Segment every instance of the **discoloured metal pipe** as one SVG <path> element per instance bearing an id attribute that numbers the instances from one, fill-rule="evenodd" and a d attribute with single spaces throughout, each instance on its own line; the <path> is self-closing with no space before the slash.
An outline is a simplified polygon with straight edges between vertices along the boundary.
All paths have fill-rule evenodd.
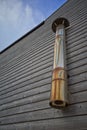
<path id="1" fill-rule="evenodd" d="M 67 86 L 67 76 L 65 68 L 65 60 L 64 51 L 65 47 L 64 49 L 65 37 L 65 26 L 66 28 L 69 24 L 68 21 L 64 18 L 60 18 L 56 20 L 55 20 L 52 25 L 52 28 L 55 33 L 56 31 L 56 35 L 54 49 L 54 63 L 53 68 L 52 83 L 51 95 L 50 100 L 50 104 L 52 107 L 59 108 L 63 108 L 68 105 L 68 101 Z"/>

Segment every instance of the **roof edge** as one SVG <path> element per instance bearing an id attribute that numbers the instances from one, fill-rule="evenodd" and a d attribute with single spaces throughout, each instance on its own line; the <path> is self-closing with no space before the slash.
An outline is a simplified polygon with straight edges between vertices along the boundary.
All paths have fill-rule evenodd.
<path id="1" fill-rule="evenodd" d="M 43 21 L 35 27 L 25 34 L 15 41 L 10 45 L 0 52 L 0 54 L 1 54 L 11 47 L 13 46 L 22 39 L 37 29 L 41 26 L 53 15 L 57 12 L 57 10 L 61 9 L 64 5 L 68 3 L 70 0 L 68 0 L 54 12 L 47 18 L 45 18 L 47 19 Z"/>
<path id="2" fill-rule="evenodd" d="M 31 33 L 37 29 L 45 23 L 45 21 L 43 21 L 35 27 L 25 34 L 15 41 L 10 45 L 0 52 L 0 54 L 1 54 L 7 50 L 11 47 L 13 46 L 18 42 L 24 38 Z"/>

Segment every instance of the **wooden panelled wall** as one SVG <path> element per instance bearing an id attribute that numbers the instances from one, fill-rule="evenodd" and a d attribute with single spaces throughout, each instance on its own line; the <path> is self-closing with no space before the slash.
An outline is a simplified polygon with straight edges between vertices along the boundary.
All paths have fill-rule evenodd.
<path id="1" fill-rule="evenodd" d="M 46 20 L 44 24 L 31 33 L 3 52 L 0 56 L 0 114 L 0 130 L 59 130 L 87 130 L 87 0 L 69 0 L 65 4 Z M 55 35 L 52 31 L 51 26 L 53 21 L 60 16 L 67 18 L 69 20 L 70 24 L 69 28 L 66 29 L 66 56 L 68 76 L 68 80 L 69 98 L 70 102 L 68 107 L 63 110 L 54 109 L 49 106 L 50 93 L 52 76 L 53 62 L 53 51 L 54 45 Z"/>

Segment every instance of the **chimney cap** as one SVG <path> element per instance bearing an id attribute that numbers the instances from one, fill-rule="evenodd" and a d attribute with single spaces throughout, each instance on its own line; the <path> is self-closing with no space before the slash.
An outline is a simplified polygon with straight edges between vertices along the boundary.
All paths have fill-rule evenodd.
<path id="1" fill-rule="evenodd" d="M 59 18 L 58 18 L 55 20 L 54 21 L 52 24 L 52 28 L 53 32 L 56 32 L 56 27 L 61 24 L 63 24 L 65 28 L 69 26 L 69 21 L 65 18 L 61 17 Z"/>

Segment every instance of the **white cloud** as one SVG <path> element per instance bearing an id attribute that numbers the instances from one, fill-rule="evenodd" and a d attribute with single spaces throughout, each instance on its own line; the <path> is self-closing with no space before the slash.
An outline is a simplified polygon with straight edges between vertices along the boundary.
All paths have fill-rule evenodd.
<path id="1" fill-rule="evenodd" d="M 43 20 L 44 20 L 44 16 L 43 15 L 40 11 L 33 9 L 28 4 L 24 4 L 22 0 L 0 0 L 0 50 L 7 46 L 8 46 L 9 43 L 11 43 L 17 39 L 29 30 L 31 29 L 38 24 Z"/>

